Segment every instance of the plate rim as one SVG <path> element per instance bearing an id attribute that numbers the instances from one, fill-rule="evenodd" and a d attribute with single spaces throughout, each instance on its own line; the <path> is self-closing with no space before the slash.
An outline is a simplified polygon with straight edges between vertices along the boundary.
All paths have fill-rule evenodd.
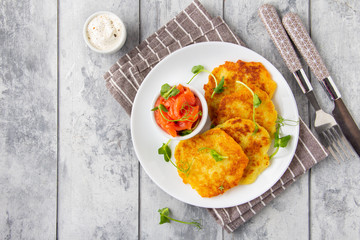
<path id="1" fill-rule="evenodd" d="M 253 198 L 246 201 L 240 202 L 236 204 L 218 205 L 215 206 L 211 204 L 198 204 L 182 199 L 180 199 L 167 191 L 150 173 L 149 175 L 149 169 L 146 168 L 139 155 L 137 149 L 136 139 L 134 137 L 134 119 L 131 114 L 130 119 L 131 137 L 135 153 L 137 158 L 141 165 L 143 169 L 152 181 L 161 189 L 166 193 L 176 199 L 182 202 L 195 206 L 209 208 L 223 208 L 236 206 L 253 200 L 260 196 L 273 187 L 281 178 L 288 168 L 295 154 L 296 149 L 298 144 L 300 128 L 299 123 L 296 127 L 294 134 L 296 138 L 294 144 L 294 149 L 290 152 L 291 158 L 288 163 L 286 168 L 281 172 L 280 177 L 276 179 L 270 187 L 262 192 L 257 196 Z M 137 92 L 142 91 L 142 88 L 144 88 L 144 82 L 148 80 L 151 76 L 152 72 L 156 71 L 165 61 L 168 57 L 173 57 L 183 51 L 185 51 L 190 48 L 198 47 L 200 45 L 231 45 L 234 47 L 243 48 L 243 50 L 251 52 L 264 60 L 268 64 L 272 66 L 281 76 L 284 80 L 285 86 L 290 93 L 291 100 L 295 103 L 295 113 L 298 120 L 300 118 L 296 101 L 293 92 L 290 87 L 286 80 L 282 74 L 271 62 L 261 55 L 254 51 L 246 47 L 237 44 L 226 42 L 220 42 L 215 41 L 211 42 L 205 42 L 192 44 L 179 49 L 171 53 L 159 61 L 155 67 L 150 71 L 144 79 L 139 88 Z M 133 107 L 136 106 L 139 97 L 137 93 L 133 102 Z"/>

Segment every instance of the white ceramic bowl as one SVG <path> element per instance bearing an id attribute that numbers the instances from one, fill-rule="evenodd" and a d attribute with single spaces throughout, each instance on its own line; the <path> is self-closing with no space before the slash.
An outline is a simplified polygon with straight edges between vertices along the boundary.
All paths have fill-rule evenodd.
<path id="1" fill-rule="evenodd" d="M 122 20 L 115 14 L 111 12 L 107 11 L 98 11 L 100 12 L 96 12 L 90 16 L 89 16 L 85 22 L 83 29 L 83 36 L 85 41 L 89 48 L 96 52 L 105 54 L 109 54 L 114 53 L 120 50 L 121 48 L 125 43 L 127 35 L 126 30 L 126 28 Z M 92 19 L 94 19 L 96 16 L 104 14 L 109 15 L 118 20 L 120 24 L 121 32 L 118 40 L 116 44 L 116 45 L 109 49 L 103 50 L 97 48 L 89 41 L 87 33 L 87 28 Z"/>
<path id="2" fill-rule="evenodd" d="M 182 86 L 187 87 L 193 92 L 196 97 L 198 97 L 201 103 L 202 111 L 201 119 L 198 125 L 194 130 L 193 132 L 187 135 L 174 137 L 164 131 L 157 123 L 155 119 L 155 113 L 151 114 L 152 118 L 153 125 L 158 131 L 161 134 L 167 138 L 177 140 L 183 140 L 191 138 L 198 134 L 203 128 L 204 127 L 208 117 L 208 106 L 204 96 L 197 89 L 190 85 L 181 83 Z M 152 106 L 155 106 L 155 104 L 161 93 L 157 93 L 159 94 L 156 94 L 153 100 Z"/>

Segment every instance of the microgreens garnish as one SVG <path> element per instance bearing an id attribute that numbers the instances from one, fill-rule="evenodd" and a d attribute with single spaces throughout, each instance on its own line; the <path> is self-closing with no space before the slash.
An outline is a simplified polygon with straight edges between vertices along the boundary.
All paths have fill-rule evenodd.
<path id="1" fill-rule="evenodd" d="M 201 119 L 199 118 L 195 124 L 194 127 L 193 127 L 190 129 L 183 130 L 178 132 L 179 136 L 185 136 L 191 133 L 195 130 L 199 123 Z"/>
<path id="2" fill-rule="evenodd" d="M 158 210 L 158 211 L 160 214 L 160 220 L 159 224 L 170 223 L 170 220 L 175 221 L 180 223 L 192 225 L 199 229 L 203 228 L 200 222 L 201 221 L 196 221 L 194 220 L 190 222 L 181 221 L 173 218 L 169 217 L 170 213 L 170 209 L 166 207 L 164 208 Z"/>
<path id="3" fill-rule="evenodd" d="M 216 78 L 213 73 L 205 69 L 204 66 L 200 65 L 197 65 L 193 67 L 191 71 L 194 75 L 193 76 L 188 82 L 187 84 L 191 84 L 189 83 L 201 72 L 206 72 L 210 74 L 213 78 L 215 82 L 215 87 L 213 92 L 211 96 L 212 99 L 214 95 L 216 93 L 221 93 L 223 92 L 225 88 L 223 87 L 224 83 L 224 78 L 223 76 L 221 80 L 218 85 L 218 83 Z"/>
<path id="4" fill-rule="evenodd" d="M 223 92 L 225 88 L 223 87 L 224 83 L 224 76 L 222 76 L 222 78 L 218 85 L 215 87 L 213 92 L 211 96 L 211 99 L 215 93 L 221 93 Z"/>
<path id="5" fill-rule="evenodd" d="M 290 134 L 283 137 L 280 137 L 280 130 L 281 126 L 289 125 L 290 126 L 295 126 L 297 125 L 299 121 L 285 119 L 281 116 L 278 115 L 278 118 L 276 122 L 276 131 L 274 135 L 274 148 L 276 148 L 274 152 L 270 155 L 269 159 L 270 159 L 276 155 L 280 148 L 281 146 L 282 148 L 286 147 L 291 138 Z"/>
<path id="6" fill-rule="evenodd" d="M 224 189 L 223 185 L 221 185 L 218 189 L 221 191 L 225 190 Z"/>
<path id="7" fill-rule="evenodd" d="M 167 84 L 162 85 L 160 93 L 162 97 L 166 99 L 167 101 L 168 99 L 169 98 L 175 96 L 180 93 L 180 90 L 176 88 L 176 86 L 171 87 L 170 85 L 166 83 Z"/>
<path id="8" fill-rule="evenodd" d="M 191 113 L 190 110 L 185 108 L 184 105 L 182 106 L 181 110 L 184 110 L 185 112 L 183 116 L 181 118 L 177 119 L 169 119 L 162 113 L 164 112 L 168 112 L 168 110 L 163 104 L 159 104 L 158 106 L 150 110 L 153 111 L 159 110 L 160 113 L 163 118 L 167 121 L 172 122 L 187 121 L 191 122 L 195 122 L 195 119 L 197 115 L 202 116 L 202 111 L 198 111 L 196 115 L 191 118 L 190 113 Z M 188 108 L 195 108 L 192 106 L 187 104 Z"/>
<path id="9" fill-rule="evenodd" d="M 216 162 L 222 161 L 223 159 L 227 159 L 228 157 L 229 156 L 224 156 L 219 153 L 215 150 L 207 147 L 203 147 L 198 149 L 199 152 L 205 150 L 209 150 L 210 155 L 213 157 Z"/>
<path id="10" fill-rule="evenodd" d="M 164 142 L 162 145 L 158 150 L 158 154 L 160 155 L 164 155 L 164 159 L 167 163 L 168 162 L 170 161 L 174 167 L 175 167 L 181 172 L 182 172 L 188 176 L 190 169 L 194 161 L 194 158 L 190 165 L 188 162 L 186 162 L 187 168 L 185 169 L 181 167 L 178 167 L 171 159 L 171 150 L 169 146 L 168 146 L 171 141 L 171 139 L 170 138 L 166 144 Z"/>
<path id="11" fill-rule="evenodd" d="M 153 111 L 160 110 L 164 112 L 168 112 L 168 110 L 163 104 L 159 104 L 158 106 L 150 110 Z"/>
<path id="12" fill-rule="evenodd" d="M 258 125 L 255 120 L 255 109 L 259 107 L 261 105 L 261 101 L 257 94 L 253 92 L 254 91 L 250 88 L 244 83 L 240 81 L 236 81 L 236 83 L 242 84 L 244 86 L 250 91 L 253 97 L 253 121 L 255 125 L 255 130 L 254 128 L 253 136 L 258 130 Z"/>
<path id="13" fill-rule="evenodd" d="M 299 123 L 299 121 L 292 120 L 288 119 L 284 119 L 282 116 L 278 115 L 276 122 L 278 124 L 281 126 L 286 126 L 284 125 L 293 126 L 297 126 Z"/>
<path id="14" fill-rule="evenodd" d="M 171 138 L 166 144 L 164 142 L 162 145 L 158 150 L 158 154 L 161 155 L 163 154 L 164 155 L 164 159 L 166 162 L 170 162 L 168 161 L 171 160 L 171 150 L 169 146 L 167 145 L 171 142 Z"/>

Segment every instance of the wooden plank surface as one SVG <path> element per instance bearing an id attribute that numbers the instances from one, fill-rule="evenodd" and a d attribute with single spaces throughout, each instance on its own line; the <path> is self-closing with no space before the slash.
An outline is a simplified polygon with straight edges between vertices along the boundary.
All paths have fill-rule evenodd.
<path id="1" fill-rule="evenodd" d="M 36 0 L 26 1 L 17 1 L 5 0 L 0 2 L 0 239 L 54 239 L 56 235 L 56 214 L 57 176 L 56 172 L 57 166 L 57 72 L 57 18 L 56 14 L 57 8 L 56 1 L 45 2 Z"/>
<path id="2" fill-rule="evenodd" d="M 311 2 L 311 35 L 325 63 L 328 67 L 330 73 L 342 94 L 344 100 L 358 125 L 360 127 L 360 107 L 359 103 L 360 97 L 358 93 L 360 89 L 359 81 L 360 69 L 360 44 L 358 40 L 360 37 L 360 1 L 335 1 L 317 0 Z M 330 156 L 326 161 L 312 169 L 311 194 L 311 235 L 312 239 L 360 239 L 360 189 L 359 185 L 360 179 L 359 171 L 360 167 L 360 161 L 359 157 L 352 157 L 339 164 Z M 314 76 L 312 75 L 315 91 L 320 99 L 320 103 L 329 113 L 333 109 L 333 105 Z"/>
<path id="3" fill-rule="evenodd" d="M 59 32 L 60 43 L 59 102 L 59 198 L 58 202 L 59 208 L 59 239 L 136 239 L 138 234 L 138 183 L 139 165 L 134 153 L 131 140 L 129 118 L 125 112 L 109 93 L 105 86 L 103 75 L 110 66 L 122 55 L 138 44 L 139 26 L 138 1 L 127 0 L 119 2 L 115 1 L 104 2 L 92 1 L 61 1 L 59 8 L 60 27 Z M 82 29 L 87 17 L 99 10 L 112 11 L 121 17 L 126 24 L 128 35 L 126 45 L 120 52 L 110 55 L 103 55 L 95 53 L 86 46 L 82 36 Z"/>
<path id="4" fill-rule="evenodd" d="M 47 1 L 33 0 L 25 2 L 2 0 L 0 7 L 0 239 L 54 239 L 57 233 L 58 239 L 360 239 L 360 189 L 358 185 L 360 164 L 359 157 L 349 158 L 347 162 L 339 164 L 331 157 L 314 167 L 310 172 L 303 176 L 262 211 L 232 234 L 226 233 L 204 209 L 185 204 L 171 197 L 154 184 L 138 163 L 131 141 L 130 118 L 106 89 L 102 75 L 117 59 L 159 28 L 187 6 L 192 1 L 141 0 L 105 1 Z M 230 0 L 200 0 L 212 16 L 222 16 L 234 32 L 252 49 L 265 57 L 284 75 L 294 93 L 301 117 L 311 126 L 314 114 L 272 42 L 258 16 L 257 10 L 264 3 L 269 2 L 277 8 L 280 16 L 291 10 L 299 14 L 314 40 L 358 125 L 360 125 L 359 84 L 360 42 L 360 2 L 348 0 L 337 1 L 317 0 L 242 1 Z M 84 22 L 93 12 L 107 9 L 119 15 L 126 24 L 128 35 L 124 48 L 117 53 L 109 55 L 97 54 L 86 47 L 81 35 Z M 205 229 L 198 231 L 189 226 L 175 223 L 159 225 L 158 208 L 169 207 L 174 217 L 185 220 L 201 219 Z M 312 75 L 313 85 L 321 103 L 328 112 L 332 106 L 323 90 Z M 59 22 L 59 37 L 57 40 L 57 17 Z"/>

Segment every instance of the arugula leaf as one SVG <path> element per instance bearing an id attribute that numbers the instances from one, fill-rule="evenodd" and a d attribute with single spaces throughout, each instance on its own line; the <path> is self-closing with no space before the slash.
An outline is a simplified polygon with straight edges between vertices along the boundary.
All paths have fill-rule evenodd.
<path id="1" fill-rule="evenodd" d="M 223 159 L 227 159 L 228 157 L 229 156 L 224 156 L 219 153 L 215 150 L 207 147 L 201 147 L 203 148 L 199 148 L 198 151 L 207 150 L 209 150 L 210 155 L 213 157 L 216 162 L 222 161 Z"/>
<path id="2" fill-rule="evenodd" d="M 167 101 L 168 99 L 169 98 L 175 96 L 180 93 L 180 90 L 176 88 L 176 86 L 171 87 L 170 85 L 166 83 L 167 84 L 162 85 L 160 93 L 162 97 L 166 99 Z"/>
<path id="3" fill-rule="evenodd" d="M 169 144 L 171 140 L 170 140 L 165 144 L 164 142 L 162 145 L 158 150 L 158 154 L 160 155 L 164 155 L 164 160 L 168 163 L 171 158 L 171 150 L 169 146 L 167 145 Z"/>
<path id="4" fill-rule="evenodd" d="M 201 65 L 197 65 L 193 67 L 191 71 L 192 73 L 197 74 L 204 70 L 204 66 Z"/>
<path id="5" fill-rule="evenodd" d="M 175 221 L 180 223 L 192 225 L 199 229 L 203 228 L 202 227 L 201 223 L 198 221 L 192 220 L 194 221 L 188 222 L 177 220 L 173 218 L 169 217 L 170 211 L 170 209 L 166 207 L 164 208 L 158 210 L 158 211 L 160 214 L 160 220 L 159 224 L 168 223 L 170 223 L 170 220 Z"/>

